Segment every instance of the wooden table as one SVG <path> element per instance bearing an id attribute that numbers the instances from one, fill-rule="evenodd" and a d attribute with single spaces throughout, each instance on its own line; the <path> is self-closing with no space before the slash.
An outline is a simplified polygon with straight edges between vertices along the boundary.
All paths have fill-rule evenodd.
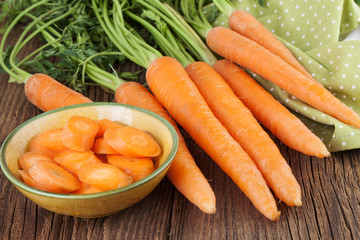
<path id="1" fill-rule="evenodd" d="M 288 161 L 302 188 L 303 207 L 289 207 L 280 201 L 277 205 L 282 214 L 277 222 L 272 222 L 261 215 L 239 189 L 201 149 L 189 136 L 184 133 L 189 148 L 198 165 L 212 186 L 217 198 L 217 213 L 208 216 L 194 206 L 173 187 L 168 179 L 164 179 L 156 189 L 146 198 L 135 205 L 112 216 L 94 219 L 83 219 L 55 214 L 36 205 L 21 194 L 12 185 L 1 171 L 0 176 L 0 239 L 142 239 L 320 239 L 360 239 L 360 150 L 355 150 L 333 153 L 331 157 L 322 159 L 307 156 L 290 149 L 275 139 L 283 155 Z M 28 102 L 24 94 L 22 85 L 7 82 L 8 76 L 0 73 L 0 144 L 12 130 L 24 121 L 41 113 L 35 106 Z M 94 101 L 113 101 L 114 96 L 98 87 L 89 87 L 84 94 Z M 21 55 L 25 56 L 38 45 L 34 40 Z M 124 69 L 133 71 L 140 68 L 129 63 Z M 17 34 L 12 34 L 9 42 L 13 42 Z M 143 73 L 140 79 L 144 79 Z"/>

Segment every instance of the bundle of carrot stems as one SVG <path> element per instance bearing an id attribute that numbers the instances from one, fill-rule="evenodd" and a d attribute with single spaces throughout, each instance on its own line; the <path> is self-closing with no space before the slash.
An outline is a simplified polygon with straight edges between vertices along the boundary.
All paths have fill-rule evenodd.
<path id="1" fill-rule="evenodd" d="M 28 1 L 12 6 L 11 1 L 2 3 L 2 19 L 6 24 L 0 47 L 0 62 L 3 69 L 9 74 L 11 82 L 24 83 L 25 93 L 29 101 L 42 110 L 47 111 L 69 105 L 92 101 L 80 93 L 87 85 L 97 85 L 114 93 L 116 102 L 138 106 L 157 113 L 169 121 L 176 129 L 180 140 L 179 149 L 167 177 L 182 194 L 202 211 L 209 214 L 216 213 L 215 194 L 193 158 L 177 126 L 178 123 L 237 185 L 263 215 L 272 220 L 277 220 L 280 214 L 274 197 L 290 206 L 302 206 L 301 189 L 289 166 L 276 145 L 261 124 L 286 145 L 304 154 L 322 158 L 330 155 L 324 143 L 306 127 L 303 123 L 259 85 L 247 72 L 249 70 L 271 81 L 309 105 L 347 124 L 360 128 L 360 117 L 336 98 L 311 76 L 283 45 L 255 18 L 245 11 L 235 10 L 228 0 L 214 0 L 214 12 L 222 12 L 228 17 L 230 28 L 212 26 L 209 19 L 202 10 L 206 2 L 202 0 L 166 1 L 155 0 L 111 1 L 104 0 L 80 1 Z M 129 60 L 146 69 L 146 86 L 136 82 L 136 75 L 129 73 L 117 73 L 113 66 Z M 5 51 L 5 42 L 14 27 L 24 22 L 28 22 L 17 42 Z M 43 45 L 21 60 L 16 57 L 21 50 L 32 39 L 39 36 Z M 48 57 L 56 57 L 58 61 L 52 62 Z"/>

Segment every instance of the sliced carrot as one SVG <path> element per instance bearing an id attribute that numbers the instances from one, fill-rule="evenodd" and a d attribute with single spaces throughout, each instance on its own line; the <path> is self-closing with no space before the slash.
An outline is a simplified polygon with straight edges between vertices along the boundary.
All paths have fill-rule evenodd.
<path id="1" fill-rule="evenodd" d="M 42 152 L 49 156 L 49 157 L 53 157 L 58 153 L 62 151 L 67 149 L 67 147 L 63 144 L 61 136 L 62 130 L 60 129 L 54 129 L 47 131 L 38 135 L 34 137 L 30 140 L 29 147 L 30 151 L 35 151 Z"/>
<path id="2" fill-rule="evenodd" d="M 83 151 L 90 150 L 94 144 L 95 137 L 98 131 L 99 127 L 98 122 L 89 118 L 81 116 L 74 116 L 69 119 L 67 123 L 63 129 L 62 136 L 62 140 L 65 146 L 72 150 Z"/>
<path id="3" fill-rule="evenodd" d="M 45 191 L 49 191 L 49 189 L 44 186 L 33 179 L 28 172 L 29 171 L 23 170 L 19 170 L 19 174 L 20 174 L 25 184 L 26 184 L 37 189 Z"/>
<path id="4" fill-rule="evenodd" d="M 104 191 L 88 183 L 80 182 L 80 188 L 77 190 L 73 192 L 70 193 L 74 194 L 88 194 L 101 192 Z"/>
<path id="5" fill-rule="evenodd" d="M 116 128 L 106 130 L 104 134 L 104 138 L 111 147 L 121 154 L 126 156 L 133 157 L 156 157 L 160 155 L 161 149 L 155 139 L 149 134 L 136 128 L 127 126 L 126 127 Z"/>
<path id="6" fill-rule="evenodd" d="M 94 154 L 94 153 L 90 151 L 86 151 L 82 152 L 71 150 L 66 150 L 54 156 L 54 161 L 65 168 L 73 173 L 78 176 L 79 172 L 86 167 L 92 164 L 102 163 L 101 162 Z"/>
<path id="7" fill-rule="evenodd" d="M 39 152 L 36 151 L 32 152 L 28 152 L 23 154 L 18 160 L 20 168 L 24 170 L 28 170 L 36 161 L 41 160 L 52 162 L 54 162 L 54 160 L 43 152 Z"/>
<path id="8" fill-rule="evenodd" d="M 100 163 L 98 164 L 94 164 L 87 167 L 82 170 L 79 174 L 79 179 L 83 182 L 88 183 L 96 187 L 105 191 L 111 190 L 125 186 L 130 184 L 134 181 L 131 176 L 125 173 L 118 168 L 114 166 L 109 164 Z"/>
<path id="9" fill-rule="evenodd" d="M 62 140 L 62 135 L 63 129 L 51 129 L 38 135 L 38 139 L 37 140 L 39 144 L 54 152 L 60 152 L 67 149 Z"/>
<path id="10" fill-rule="evenodd" d="M 57 193 L 69 193 L 76 190 L 80 188 L 80 182 L 78 178 L 64 168 L 60 166 L 55 163 L 41 160 L 34 163 L 28 170 L 29 174 L 37 183 L 41 185 L 49 191 Z"/>
<path id="11" fill-rule="evenodd" d="M 266 183 L 262 175 L 253 161 L 238 143 L 233 139 L 225 128 L 214 115 L 183 67 L 176 59 L 169 57 L 160 57 L 153 61 L 149 67 L 146 74 L 146 79 L 149 87 L 156 97 L 174 118 L 192 137 L 204 150 L 238 186 L 252 202 L 259 211 L 271 220 L 278 220 L 280 213 L 277 209 L 275 200 Z"/>
<path id="12" fill-rule="evenodd" d="M 104 132 L 108 129 L 113 128 L 123 127 L 119 123 L 112 121 L 108 119 L 102 119 L 98 121 L 99 125 L 99 129 L 96 136 L 97 138 L 99 137 L 103 137 Z"/>
<path id="13" fill-rule="evenodd" d="M 94 153 L 101 154 L 120 154 L 112 148 L 103 137 L 102 137 L 95 139 L 95 143 L 92 149 Z"/>
<path id="14" fill-rule="evenodd" d="M 147 176 L 152 173 L 155 169 L 153 160 L 150 158 L 137 158 L 129 157 L 121 155 L 108 155 L 108 163 L 117 167 L 124 172 L 129 175 L 133 178 L 134 182 L 139 180 Z"/>

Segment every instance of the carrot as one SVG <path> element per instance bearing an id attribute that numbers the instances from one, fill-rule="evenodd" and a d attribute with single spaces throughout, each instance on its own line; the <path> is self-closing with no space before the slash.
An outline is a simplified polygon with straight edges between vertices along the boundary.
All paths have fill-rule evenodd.
<path id="1" fill-rule="evenodd" d="M 50 157 L 42 152 L 38 152 L 34 151 L 35 152 L 29 152 L 25 153 L 20 157 L 18 161 L 20 168 L 24 170 L 28 170 L 36 161 L 41 160 L 52 162 L 54 162 L 54 160 Z"/>
<path id="2" fill-rule="evenodd" d="M 152 173 L 155 169 L 153 160 L 150 158 L 137 158 L 129 157 L 121 155 L 108 155 L 108 163 L 117 167 L 124 172 L 129 175 L 133 178 L 134 182 L 138 181 Z"/>
<path id="3" fill-rule="evenodd" d="M 292 173 L 290 168 L 285 159 L 284 159 L 276 145 L 262 128 L 251 113 L 237 97 L 222 77 L 208 64 L 204 62 L 195 62 L 185 67 L 186 71 L 197 87 L 214 114 L 226 128 L 236 141 L 237 140 L 254 161 L 265 179 L 268 185 L 274 192 L 276 196 L 290 206 L 301 206 L 301 190 L 299 185 Z"/>
<path id="4" fill-rule="evenodd" d="M 75 104 L 92 102 L 91 100 L 85 97 L 81 94 L 63 85 L 47 75 L 38 73 L 33 75 L 25 82 L 25 93 L 29 101 L 42 110 L 47 111 L 66 106 Z"/>
<path id="5" fill-rule="evenodd" d="M 252 202 L 259 211 L 271 220 L 277 220 L 280 214 L 278 210 L 274 199 L 265 181 L 257 167 L 251 158 L 231 136 L 225 128 L 216 118 L 211 111 L 196 87 L 187 74 L 185 70 L 179 62 L 173 58 L 169 57 L 161 57 L 153 61 L 146 72 L 146 79 L 149 86 L 156 97 L 174 118 L 192 137 L 204 150 L 240 188 Z"/>
<path id="6" fill-rule="evenodd" d="M 62 151 L 67 149 L 67 147 L 63 144 L 62 137 L 62 133 L 63 129 L 52 129 L 38 135 L 31 139 L 30 143 L 29 144 L 30 151 L 37 151 L 42 152 L 49 156 L 49 157 L 53 157 L 58 153 Z"/>
<path id="7" fill-rule="evenodd" d="M 93 150 L 94 153 L 101 154 L 120 154 L 112 148 L 102 136 L 101 138 L 97 138 L 95 141 L 95 143 L 92 150 Z"/>
<path id="8" fill-rule="evenodd" d="M 102 119 L 98 121 L 99 127 L 99 129 L 96 135 L 97 139 L 99 137 L 103 137 L 104 132 L 108 129 L 113 128 L 117 128 L 123 126 L 118 123 L 110 120 L 108 119 Z"/>
<path id="9" fill-rule="evenodd" d="M 69 172 L 64 168 L 60 166 L 55 163 L 41 160 L 34 163 L 28 170 L 30 176 L 40 185 L 47 189 L 51 192 L 60 193 L 69 193 L 76 190 L 80 188 L 80 184 L 79 179 Z"/>
<path id="10" fill-rule="evenodd" d="M 228 19 L 228 23 L 231 29 L 236 32 L 257 43 L 274 54 L 278 56 L 294 68 L 303 74 L 310 79 L 317 83 L 318 83 L 312 76 L 291 53 L 286 46 L 281 43 L 264 25 L 253 16 L 247 12 L 243 10 L 237 10 L 232 13 Z"/>
<path id="11" fill-rule="evenodd" d="M 19 174 L 20 174 L 24 183 L 34 188 L 45 191 L 49 191 L 49 189 L 42 185 L 37 183 L 38 182 L 34 180 L 26 170 L 19 170 Z"/>
<path id="12" fill-rule="evenodd" d="M 89 118 L 80 116 L 72 116 L 68 121 L 66 125 L 64 126 L 62 134 L 63 139 L 62 140 L 65 146 L 66 146 L 70 149 L 80 151 L 85 151 L 90 149 L 93 147 L 95 138 L 99 128 L 98 122 Z"/>
<path id="13" fill-rule="evenodd" d="M 80 182 L 80 188 L 70 193 L 75 194 L 88 194 L 102 192 L 102 190 L 90 184 L 82 182 Z"/>
<path id="14" fill-rule="evenodd" d="M 320 139 L 314 134 L 296 117 L 286 108 L 275 99 L 241 68 L 227 60 L 220 60 L 212 66 L 224 79 L 227 82 L 234 92 L 249 109 L 258 121 L 260 122 L 285 144 L 289 147 L 305 154 L 322 158 L 330 155 L 326 147 Z"/>
<path id="15" fill-rule="evenodd" d="M 111 190 L 131 184 L 133 181 L 132 177 L 128 175 L 115 166 L 108 164 L 100 163 L 98 164 L 94 164 L 87 167 L 82 170 L 79 174 L 79 179 L 83 182 L 88 183 L 96 187 L 105 191 Z"/>
<path id="16" fill-rule="evenodd" d="M 78 176 L 81 170 L 90 165 L 93 164 L 101 163 L 101 160 L 100 160 L 95 156 L 93 152 L 89 151 L 80 152 L 72 150 L 66 150 L 54 156 L 54 161 L 68 170 Z"/>
<path id="17" fill-rule="evenodd" d="M 309 79 L 288 64 L 279 57 L 275 55 L 258 44 L 231 30 L 223 27 L 214 27 L 207 35 L 207 44 L 215 52 L 229 60 L 234 62 L 252 71 L 273 82 L 281 88 L 317 109 L 332 116 L 345 123 L 360 128 L 360 117 L 343 103 L 322 86 Z"/>
<path id="18" fill-rule="evenodd" d="M 104 134 L 104 138 L 111 147 L 120 154 L 125 155 L 131 157 L 157 157 L 161 153 L 161 149 L 157 142 L 151 135 L 133 127 L 127 126 L 125 127 L 115 128 L 106 130 Z"/>
<path id="19" fill-rule="evenodd" d="M 187 147 L 185 141 L 176 124 L 163 107 L 153 95 L 142 85 L 136 82 L 125 82 L 117 90 L 115 96 L 116 102 L 126 104 L 128 104 L 144 108 L 157 114 L 169 121 L 174 126 L 179 138 L 179 145 L 178 150 L 174 158 L 174 160 L 167 173 L 167 177 L 171 182 L 187 199 L 198 207 L 204 212 L 210 214 L 214 213 L 216 210 L 216 200 L 214 192 L 206 179 L 196 164 Z"/>

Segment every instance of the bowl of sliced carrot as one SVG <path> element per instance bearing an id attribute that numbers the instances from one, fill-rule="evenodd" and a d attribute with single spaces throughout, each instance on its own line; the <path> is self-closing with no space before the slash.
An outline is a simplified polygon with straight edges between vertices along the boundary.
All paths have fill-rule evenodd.
<path id="1" fill-rule="evenodd" d="M 44 208 L 60 214 L 86 218 L 102 217 L 114 214 L 138 202 L 150 194 L 164 177 L 172 162 L 178 147 L 178 138 L 175 130 L 170 123 L 158 115 L 144 109 L 128 105 L 113 103 L 86 103 L 61 108 L 43 113 L 25 122 L 16 128 L 5 140 L 0 151 L 0 162 L 1 168 L 7 178 L 18 190 L 35 203 Z"/>

